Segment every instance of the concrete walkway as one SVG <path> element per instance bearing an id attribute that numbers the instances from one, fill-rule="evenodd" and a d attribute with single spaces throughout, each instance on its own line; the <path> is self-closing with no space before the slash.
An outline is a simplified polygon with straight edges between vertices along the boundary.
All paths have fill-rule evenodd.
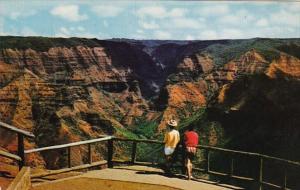
<path id="1" fill-rule="evenodd" d="M 221 190 L 238 189 L 242 189 L 239 188 L 222 184 L 217 185 L 212 182 L 204 180 L 190 180 L 183 179 L 179 177 L 173 176 L 175 177 L 166 177 L 161 169 L 154 168 L 142 166 L 125 166 L 127 167 L 122 167 L 111 169 L 100 170 L 96 171 L 92 171 L 82 175 L 82 177 L 106 179 L 122 181 L 128 181 L 140 183 L 156 184 L 187 190 L 197 190 L 201 189 L 208 190 Z"/>
<path id="2" fill-rule="evenodd" d="M 160 169 L 142 166 L 128 166 L 124 167 L 118 167 L 111 169 L 106 169 L 100 170 L 90 171 L 79 176 L 48 182 L 38 185 L 33 188 L 35 190 L 51 189 L 52 190 L 58 189 L 63 190 L 66 186 L 66 190 L 75 189 L 80 189 L 82 190 L 87 189 L 91 190 L 92 189 L 107 189 L 111 190 L 116 189 L 132 190 L 135 189 L 161 189 L 192 190 L 222 190 L 243 189 L 240 188 L 223 184 L 215 184 L 212 182 L 204 180 L 191 180 L 189 181 L 176 176 L 172 177 L 167 177 L 163 175 L 164 173 Z M 73 184 L 74 188 L 72 186 Z"/>

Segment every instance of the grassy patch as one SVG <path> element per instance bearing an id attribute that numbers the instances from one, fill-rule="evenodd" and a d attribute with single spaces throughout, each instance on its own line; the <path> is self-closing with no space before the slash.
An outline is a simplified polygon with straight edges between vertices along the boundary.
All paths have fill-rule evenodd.
<path id="1" fill-rule="evenodd" d="M 157 127 L 159 123 L 155 121 L 147 121 L 145 122 L 140 124 L 134 127 L 133 133 L 139 136 L 143 136 L 147 138 L 148 138 L 152 139 L 155 134 Z"/>
<path id="2" fill-rule="evenodd" d="M 195 111 L 195 113 L 191 116 L 186 118 L 181 121 L 180 121 L 179 125 L 179 129 L 180 131 L 185 130 L 186 127 L 193 123 L 196 123 L 203 119 L 205 116 L 205 114 L 206 108 L 202 108 L 197 111 Z"/>
<path id="3" fill-rule="evenodd" d="M 137 135 L 130 131 L 124 128 L 121 128 L 115 127 L 116 133 L 119 137 L 120 136 L 131 139 L 137 139 L 139 138 L 138 135 Z"/>

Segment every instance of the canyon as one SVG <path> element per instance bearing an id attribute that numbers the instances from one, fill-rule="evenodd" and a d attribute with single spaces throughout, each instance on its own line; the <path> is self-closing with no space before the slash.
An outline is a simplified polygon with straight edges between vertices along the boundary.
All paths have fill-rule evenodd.
<path id="1" fill-rule="evenodd" d="M 166 129 L 166 122 L 172 118 L 178 120 L 180 130 L 191 124 L 195 124 L 200 135 L 200 143 L 262 153 L 297 160 L 300 155 L 300 96 L 300 39 L 271 39 L 259 38 L 240 40 L 174 41 L 116 39 L 106 40 L 73 38 L 21 37 L 4 36 L 0 38 L 0 120 L 35 134 L 36 139 L 26 139 L 26 149 L 91 139 L 104 134 L 134 138 L 160 139 Z M 48 168 L 58 168 L 63 161 L 59 153 L 47 153 L 43 155 L 31 155 L 26 159 L 29 165 L 42 165 Z M 15 136 L 0 129 L 1 148 L 12 153 L 17 151 Z M 73 163 L 81 163 L 84 159 L 77 154 Z M 94 158 L 100 157 L 95 151 Z M 104 151 L 100 145 L 99 150 Z M 78 148 L 79 152 L 85 150 Z"/>

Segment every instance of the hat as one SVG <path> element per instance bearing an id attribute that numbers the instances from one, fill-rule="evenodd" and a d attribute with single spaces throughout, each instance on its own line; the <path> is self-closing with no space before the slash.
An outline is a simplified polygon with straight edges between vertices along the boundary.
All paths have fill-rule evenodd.
<path id="1" fill-rule="evenodd" d="M 172 119 L 168 121 L 167 124 L 174 127 L 177 127 L 177 121 L 173 119 Z"/>

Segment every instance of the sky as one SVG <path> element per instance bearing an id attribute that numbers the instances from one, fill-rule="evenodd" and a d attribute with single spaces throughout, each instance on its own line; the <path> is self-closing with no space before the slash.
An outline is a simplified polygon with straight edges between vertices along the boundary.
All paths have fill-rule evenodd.
<path id="1" fill-rule="evenodd" d="M 236 39 L 260 37 L 275 38 L 300 38 L 300 2 L 284 2 L 256 1 L 252 2 L 242 1 L 235 2 L 231 1 L 145 1 L 140 0 L 128 1 L 70 0 L 66 1 L 58 0 L 0 0 L 0 35 L 63 37 L 79 37 L 105 39 L 114 38 L 147 39 L 203 40 L 220 39 Z"/>

